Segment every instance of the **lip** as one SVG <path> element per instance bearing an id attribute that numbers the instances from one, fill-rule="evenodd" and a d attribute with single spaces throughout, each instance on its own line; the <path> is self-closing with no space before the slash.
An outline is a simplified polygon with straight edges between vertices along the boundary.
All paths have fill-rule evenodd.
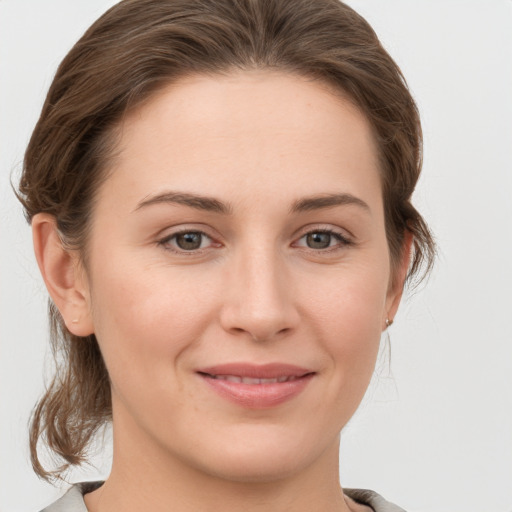
<path id="1" fill-rule="evenodd" d="M 263 409 L 275 407 L 294 398 L 301 393 L 316 373 L 309 369 L 293 365 L 280 363 L 273 363 L 261 365 L 257 365 L 246 363 L 230 363 L 197 369 L 196 372 L 209 387 L 222 397 L 242 407 L 254 409 Z"/>

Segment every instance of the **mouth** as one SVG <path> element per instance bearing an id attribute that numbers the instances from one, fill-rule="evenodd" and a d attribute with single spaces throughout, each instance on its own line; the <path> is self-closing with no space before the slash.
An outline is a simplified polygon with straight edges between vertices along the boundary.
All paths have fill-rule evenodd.
<path id="1" fill-rule="evenodd" d="M 223 398 L 241 407 L 252 409 L 264 409 L 277 406 L 298 396 L 306 387 L 316 373 L 308 369 L 292 365 L 277 363 L 262 365 L 257 365 L 242 363 L 220 365 L 207 368 L 202 368 L 196 372 L 209 387 Z"/>
<path id="2" fill-rule="evenodd" d="M 281 383 L 286 382 L 290 382 L 303 377 L 289 376 L 284 375 L 274 378 L 259 378 L 247 377 L 235 375 L 220 375 L 202 374 L 206 377 L 218 380 L 227 380 L 225 381 L 240 383 L 252 385 Z"/>

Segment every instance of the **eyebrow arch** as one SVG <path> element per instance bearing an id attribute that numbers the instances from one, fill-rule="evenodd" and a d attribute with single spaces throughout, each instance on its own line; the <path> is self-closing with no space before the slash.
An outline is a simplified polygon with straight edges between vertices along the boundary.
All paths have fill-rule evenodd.
<path id="1" fill-rule="evenodd" d="M 290 211 L 292 213 L 303 212 L 345 205 L 354 205 L 359 207 L 368 212 L 370 212 L 370 208 L 366 202 L 359 198 L 351 194 L 345 193 L 341 193 L 339 194 L 335 194 L 321 195 L 303 198 L 296 201 L 293 204 Z"/>
<path id="2" fill-rule="evenodd" d="M 151 205 L 158 204 L 179 204 L 201 210 L 224 214 L 232 214 L 232 207 L 228 204 L 222 202 L 217 199 L 211 197 L 181 192 L 168 191 L 160 194 L 149 196 L 142 200 L 133 211 L 134 212 Z"/>

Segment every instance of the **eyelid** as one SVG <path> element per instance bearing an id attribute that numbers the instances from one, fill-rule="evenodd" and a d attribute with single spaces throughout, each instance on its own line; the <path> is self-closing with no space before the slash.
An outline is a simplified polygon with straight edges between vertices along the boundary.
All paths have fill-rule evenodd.
<path id="1" fill-rule="evenodd" d="M 190 227 L 181 225 L 173 230 L 167 232 L 164 236 L 160 236 L 157 241 L 157 245 L 170 252 L 180 255 L 190 256 L 202 254 L 203 253 L 212 247 L 219 247 L 223 245 L 219 242 L 217 242 L 215 237 L 210 234 L 204 229 L 191 226 Z M 181 249 L 170 244 L 171 240 L 178 236 L 187 233 L 197 233 L 210 240 L 210 246 L 191 250 Z"/>
<path id="2" fill-rule="evenodd" d="M 199 227 L 196 225 L 180 225 L 162 231 L 167 233 L 163 236 L 159 236 L 156 242 L 158 246 L 162 247 L 166 250 L 181 255 L 190 256 L 202 254 L 212 248 L 218 248 L 224 245 L 217 240 L 221 237 L 210 234 L 203 226 Z M 333 251 L 340 250 L 355 243 L 353 235 L 344 229 L 330 225 L 319 224 L 317 225 L 309 225 L 299 230 L 291 245 L 311 252 L 320 253 L 326 253 Z M 208 247 L 188 250 L 182 249 L 174 246 L 169 242 L 174 238 L 185 233 L 197 233 L 210 240 Z M 329 234 L 338 240 L 338 244 L 324 249 L 317 249 L 300 245 L 297 243 L 310 233 L 325 233 Z"/>
<path id="3" fill-rule="evenodd" d="M 298 230 L 296 238 L 297 239 L 301 238 L 306 235 L 310 233 L 320 232 L 333 234 L 338 236 L 342 238 L 348 242 L 354 242 L 354 236 L 346 229 L 331 225 L 332 224 L 312 224 L 304 227 Z"/>
<path id="4" fill-rule="evenodd" d="M 346 231 L 340 228 L 336 228 L 331 225 L 321 225 L 313 226 L 309 225 L 301 230 L 299 236 L 296 237 L 292 245 L 293 246 L 299 247 L 305 250 L 317 253 L 325 253 L 342 249 L 355 244 L 355 242 L 352 235 L 347 233 Z M 306 236 L 312 233 L 328 233 L 340 242 L 334 246 L 323 249 L 316 249 L 296 244 Z"/>
<path id="5" fill-rule="evenodd" d="M 196 222 L 183 222 L 169 225 L 164 228 L 159 230 L 154 236 L 160 240 L 181 234 L 191 232 L 201 233 L 210 238 L 216 240 L 220 239 L 220 234 L 210 226 L 207 224 Z"/>

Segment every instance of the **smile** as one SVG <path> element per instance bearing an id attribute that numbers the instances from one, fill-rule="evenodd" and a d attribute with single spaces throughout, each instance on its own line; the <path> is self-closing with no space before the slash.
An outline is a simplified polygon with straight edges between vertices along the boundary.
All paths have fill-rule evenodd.
<path id="1" fill-rule="evenodd" d="M 275 363 L 264 365 L 257 365 L 241 363 L 221 365 L 202 369 L 197 371 L 203 382 L 219 396 L 240 407 L 252 409 L 265 409 L 275 407 L 296 397 L 301 393 L 316 374 L 315 372 L 308 369 L 286 364 Z"/>
<path id="2" fill-rule="evenodd" d="M 207 376 L 213 379 L 224 380 L 231 382 L 234 382 L 252 385 L 265 384 L 270 384 L 288 382 L 295 380 L 301 377 L 291 376 L 282 376 L 275 378 L 260 378 L 244 377 L 233 375 L 211 375 L 207 374 Z"/>

